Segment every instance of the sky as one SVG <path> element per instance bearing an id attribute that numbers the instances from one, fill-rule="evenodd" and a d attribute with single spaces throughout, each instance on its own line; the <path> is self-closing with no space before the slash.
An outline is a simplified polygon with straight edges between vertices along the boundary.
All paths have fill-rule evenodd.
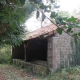
<path id="1" fill-rule="evenodd" d="M 60 7 L 60 9 L 64 11 L 69 11 L 67 12 L 72 13 L 75 9 L 78 10 L 80 9 L 80 0 L 61 0 L 59 1 Z M 35 15 L 27 21 L 26 21 L 25 25 L 28 27 L 26 29 L 30 30 L 28 31 L 33 31 L 41 27 L 41 22 L 40 21 L 36 19 L 36 15 Z M 50 23 L 48 20 L 49 23 L 45 23 L 46 25 Z"/>
<path id="2" fill-rule="evenodd" d="M 62 10 L 70 12 L 70 13 L 73 12 L 74 9 L 79 9 L 80 5 L 80 0 L 60 0 L 60 5 Z"/>

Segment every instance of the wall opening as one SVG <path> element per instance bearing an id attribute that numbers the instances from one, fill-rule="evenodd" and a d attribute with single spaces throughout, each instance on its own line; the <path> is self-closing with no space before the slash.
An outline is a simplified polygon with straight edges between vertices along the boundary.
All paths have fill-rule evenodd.
<path id="1" fill-rule="evenodd" d="M 12 57 L 13 59 L 20 59 L 20 60 L 25 60 L 27 62 L 38 64 L 40 65 L 46 66 L 47 65 L 47 46 L 48 46 L 48 40 L 47 39 L 39 39 L 39 38 L 35 38 L 35 39 L 27 40 L 27 41 L 24 41 L 24 43 L 21 44 L 20 46 L 12 47 Z M 25 49 L 26 49 L 26 57 L 25 57 Z M 25 47 L 24 44 L 26 44 L 26 48 Z M 26 58 L 26 59 L 25 59 Z"/>
<path id="2" fill-rule="evenodd" d="M 12 58 L 15 59 L 19 59 L 24 60 L 24 44 L 23 43 L 19 46 L 17 46 L 13 47 L 12 45 Z"/>
<path id="3" fill-rule="evenodd" d="M 36 60 L 47 61 L 47 48 L 48 40 L 46 39 L 31 39 L 33 40 L 29 40 L 26 44 L 27 45 L 28 44 L 27 48 L 26 49 L 26 62 L 31 62 Z"/>

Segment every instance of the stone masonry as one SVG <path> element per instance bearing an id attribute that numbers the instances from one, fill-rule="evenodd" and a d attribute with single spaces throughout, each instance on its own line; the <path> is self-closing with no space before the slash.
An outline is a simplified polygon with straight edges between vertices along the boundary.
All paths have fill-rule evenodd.
<path id="1" fill-rule="evenodd" d="M 67 34 L 63 32 L 62 35 L 56 34 L 58 35 L 54 37 L 50 37 L 48 40 L 48 58 L 47 56 L 48 62 L 48 68 L 52 70 L 52 72 L 54 72 L 58 69 L 62 67 L 65 67 L 71 65 L 69 64 L 69 60 L 70 60 L 68 56 L 70 56 L 68 55 L 72 53 L 71 44 L 71 38 L 72 40 L 71 36 L 70 36 Z"/>

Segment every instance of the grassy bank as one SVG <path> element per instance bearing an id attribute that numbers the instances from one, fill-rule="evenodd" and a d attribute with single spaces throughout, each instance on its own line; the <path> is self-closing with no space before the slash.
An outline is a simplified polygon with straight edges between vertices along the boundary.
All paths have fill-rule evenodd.
<path id="1" fill-rule="evenodd" d="M 13 80 L 80 80 L 80 66 L 73 67 L 69 67 L 61 70 L 51 75 L 48 75 L 44 77 L 42 76 L 35 75 L 29 74 L 30 73 L 26 72 L 26 69 L 21 69 L 23 68 L 16 67 L 12 65 L 2 64 L 0 64 L 0 72 L 1 72 L 4 74 L 2 75 L 6 77 L 6 80 L 8 79 Z"/>

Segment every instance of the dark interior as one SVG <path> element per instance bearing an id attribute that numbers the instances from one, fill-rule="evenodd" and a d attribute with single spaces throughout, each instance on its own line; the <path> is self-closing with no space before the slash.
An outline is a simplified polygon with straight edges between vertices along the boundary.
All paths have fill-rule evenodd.
<path id="1" fill-rule="evenodd" d="M 16 46 L 12 47 L 12 58 L 15 59 L 19 59 L 24 60 L 24 47 L 23 42 L 20 46 Z"/>
<path id="2" fill-rule="evenodd" d="M 47 39 L 33 39 L 28 41 L 27 40 L 26 46 L 27 44 L 26 53 L 26 61 L 30 62 L 33 61 L 38 60 L 47 61 L 47 43 L 48 43 Z"/>
<path id="3" fill-rule="evenodd" d="M 12 47 L 12 57 L 13 59 L 21 59 L 21 60 L 25 60 L 26 62 L 33 62 L 33 61 L 41 60 L 41 61 L 47 61 L 47 44 L 48 42 L 47 39 L 37 39 L 37 38 L 36 39 L 32 39 L 24 42 L 24 43 L 19 46 Z M 26 44 L 27 47 L 26 47 L 26 50 L 25 50 L 25 48 L 24 48 L 24 44 Z M 26 53 L 26 59 L 25 59 L 25 53 Z M 25 51 L 27 51 L 25 52 Z"/>

